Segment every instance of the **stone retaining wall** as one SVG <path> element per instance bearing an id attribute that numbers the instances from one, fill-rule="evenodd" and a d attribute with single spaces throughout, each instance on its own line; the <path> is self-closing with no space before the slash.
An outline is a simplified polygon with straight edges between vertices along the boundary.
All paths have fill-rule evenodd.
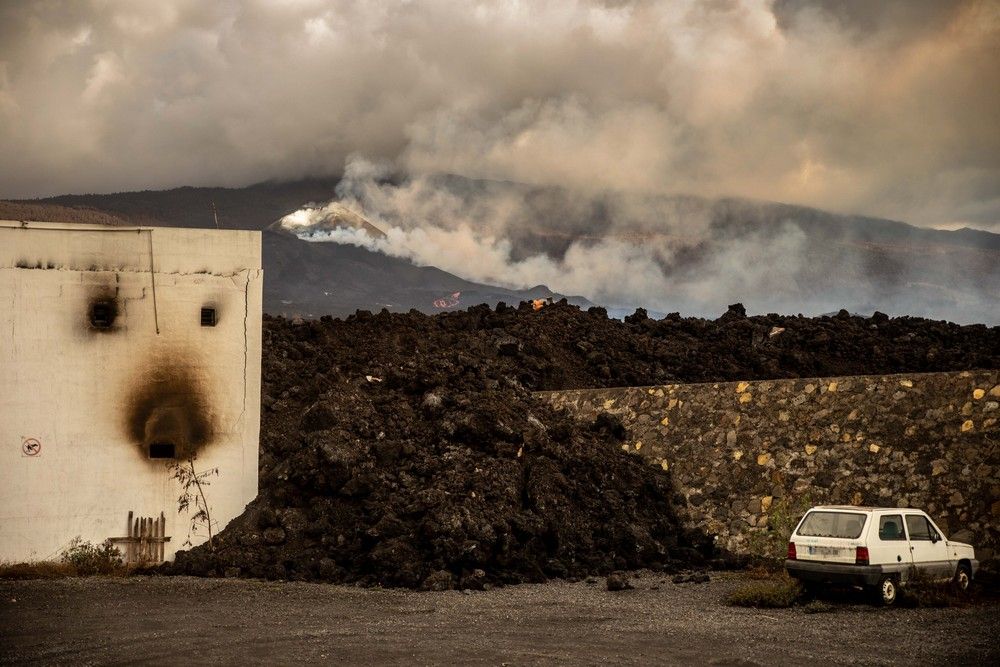
<path id="1" fill-rule="evenodd" d="M 1000 543 L 1000 371 L 966 372 L 785 380 L 546 392 L 537 395 L 590 421 L 603 411 L 619 416 L 628 430 L 623 449 L 671 472 L 679 494 L 679 512 L 687 524 L 718 536 L 718 545 L 739 552 L 755 551 L 769 534 L 768 525 L 786 524 L 811 504 L 846 504 L 924 508 L 949 536 L 974 543 L 981 560 L 993 558 Z"/>

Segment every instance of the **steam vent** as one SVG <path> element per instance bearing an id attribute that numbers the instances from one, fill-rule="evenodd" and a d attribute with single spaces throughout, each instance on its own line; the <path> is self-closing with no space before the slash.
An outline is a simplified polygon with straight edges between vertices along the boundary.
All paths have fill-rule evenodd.
<path id="1" fill-rule="evenodd" d="M 193 515 L 207 502 L 213 532 L 220 530 L 257 495 L 258 475 L 262 286 L 260 233 L 252 231 L 119 227 L 0 221 L 0 370 L 0 562 L 54 559 L 76 538 L 98 544 L 110 538 L 130 561 L 166 561 L 189 540 L 194 546 L 208 539 L 207 525 Z M 190 483 L 191 504 L 179 512 L 185 489 L 177 474 L 193 471 L 209 482 L 202 497 Z"/>

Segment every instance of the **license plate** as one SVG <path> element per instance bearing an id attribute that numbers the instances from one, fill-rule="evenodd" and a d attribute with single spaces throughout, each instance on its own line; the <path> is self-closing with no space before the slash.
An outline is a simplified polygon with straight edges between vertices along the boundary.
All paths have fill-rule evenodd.
<path id="1" fill-rule="evenodd" d="M 835 556 L 840 554 L 841 550 L 837 547 L 817 546 L 811 546 L 807 548 L 810 555 L 814 555 Z"/>

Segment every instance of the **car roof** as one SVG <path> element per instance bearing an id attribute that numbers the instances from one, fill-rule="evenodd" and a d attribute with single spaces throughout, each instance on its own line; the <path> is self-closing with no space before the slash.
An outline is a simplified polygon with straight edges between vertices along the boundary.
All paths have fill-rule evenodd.
<path id="1" fill-rule="evenodd" d="M 916 508 L 881 507 L 842 505 L 820 505 L 810 508 L 810 511 L 815 510 L 826 510 L 849 511 L 868 513 L 889 511 L 898 513 L 906 511 L 911 512 L 923 512 Z"/>

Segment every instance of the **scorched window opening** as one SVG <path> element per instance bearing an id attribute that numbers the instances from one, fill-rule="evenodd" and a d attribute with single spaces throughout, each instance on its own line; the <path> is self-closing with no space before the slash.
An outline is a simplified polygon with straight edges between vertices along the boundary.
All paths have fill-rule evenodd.
<path id="1" fill-rule="evenodd" d="M 103 329 L 110 328 L 114 319 L 114 310 L 111 304 L 104 302 L 99 302 L 92 305 L 90 313 L 90 321 L 92 326 L 96 328 Z"/>
<path id="2" fill-rule="evenodd" d="M 172 459 L 176 458 L 176 446 L 172 443 L 157 442 L 149 444 L 149 459 Z"/>

